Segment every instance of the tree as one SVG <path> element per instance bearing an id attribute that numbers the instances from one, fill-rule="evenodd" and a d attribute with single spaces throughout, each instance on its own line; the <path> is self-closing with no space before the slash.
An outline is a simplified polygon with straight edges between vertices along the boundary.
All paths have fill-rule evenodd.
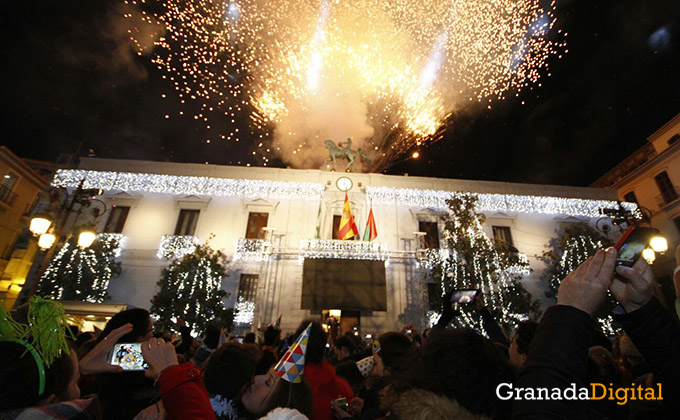
<path id="1" fill-rule="evenodd" d="M 546 297 L 556 300 L 560 283 L 565 277 L 587 259 L 592 256 L 599 250 L 605 249 L 613 244 L 610 239 L 585 223 L 576 223 L 561 229 L 556 237 L 550 241 L 548 251 L 544 252 L 541 258 L 547 267 L 541 278 L 547 285 Z M 607 301 L 595 315 L 599 325 L 605 334 L 613 335 L 617 329 L 610 314 L 616 303 L 610 293 Z"/>
<path id="2" fill-rule="evenodd" d="M 159 291 L 152 299 L 151 313 L 159 318 L 157 323 L 164 330 L 173 330 L 177 319 L 181 317 L 189 328 L 201 334 L 210 323 L 231 331 L 233 324 L 233 310 L 225 309 L 224 300 L 229 294 L 221 288 L 221 281 L 226 275 L 226 269 L 224 263 L 224 255 L 219 251 L 213 249 L 208 245 L 196 245 L 195 251 L 172 261 L 168 267 L 162 270 L 161 277 L 157 283 Z"/>
<path id="3" fill-rule="evenodd" d="M 79 248 L 75 236 L 69 239 L 50 262 L 39 282 L 38 295 L 55 299 L 82 301 L 100 303 L 110 298 L 107 291 L 110 280 L 118 276 L 121 272 L 121 264 L 115 260 L 117 252 L 120 248 L 120 235 L 99 235 L 90 247 L 83 249 Z"/>
<path id="4" fill-rule="evenodd" d="M 427 263 L 429 268 L 427 276 L 436 283 L 440 303 L 442 294 L 459 289 L 481 289 L 487 305 L 498 321 L 507 329 L 513 328 L 518 321 L 539 313 L 539 304 L 524 287 L 520 281 L 523 275 L 530 271 L 528 263 L 515 249 L 504 243 L 492 241 L 485 233 L 482 226 L 485 217 L 474 210 L 478 198 L 472 194 L 456 193 L 447 203 L 450 211 L 444 216 L 444 236 L 449 250 L 447 254 L 431 252 Z M 478 315 L 474 314 L 474 305 L 465 305 L 460 307 L 461 315 L 454 320 L 461 326 L 473 327 L 484 332 Z"/>

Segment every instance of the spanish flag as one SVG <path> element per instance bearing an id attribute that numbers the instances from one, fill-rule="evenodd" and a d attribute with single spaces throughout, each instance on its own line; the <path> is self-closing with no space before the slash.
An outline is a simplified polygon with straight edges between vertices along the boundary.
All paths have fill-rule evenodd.
<path id="1" fill-rule="evenodd" d="M 364 233 L 363 241 L 370 241 L 374 240 L 377 236 L 377 230 L 375 221 L 372 209 L 372 206 L 371 206 Z"/>
<path id="2" fill-rule="evenodd" d="M 358 230 L 355 223 L 354 219 L 352 215 L 347 193 L 346 192 L 345 197 L 344 205 L 338 232 L 338 239 L 344 240 L 346 239 L 350 240 L 354 238 L 358 234 Z"/>

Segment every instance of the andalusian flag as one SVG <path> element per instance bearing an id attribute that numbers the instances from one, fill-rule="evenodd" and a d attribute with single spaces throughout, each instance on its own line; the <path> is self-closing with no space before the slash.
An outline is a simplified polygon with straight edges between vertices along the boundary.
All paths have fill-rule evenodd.
<path id="1" fill-rule="evenodd" d="M 347 239 L 352 239 L 358 234 L 358 230 L 355 223 L 352 215 L 347 193 L 346 192 L 345 197 L 343 211 L 340 222 L 338 233 L 338 239 L 344 240 Z"/>
<path id="2" fill-rule="evenodd" d="M 375 221 L 372 209 L 372 206 L 371 206 L 364 233 L 363 241 L 370 241 L 374 240 L 377 236 L 377 230 Z"/>

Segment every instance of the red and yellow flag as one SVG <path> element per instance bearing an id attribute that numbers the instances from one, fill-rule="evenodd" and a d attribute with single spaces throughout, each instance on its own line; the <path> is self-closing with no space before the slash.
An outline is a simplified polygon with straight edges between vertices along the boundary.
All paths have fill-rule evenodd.
<path id="1" fill-rule="evenodd" d="M 363 241 L 370 241 L 374 240 L 377 236 L 377 230 L 375 221 L 372 209 L 372 206 L 371 206 L 366 226 L 364 233 Z"/>
<path id="2" fill-rule="evenodd" d="M 358 234 L 358 230 L 355 223 L 354 219 L 352 215 L 347 193 L 346 192 L 345 197 L 343 211 L 340 222 L 338 233 L 338 239 L 344 240 L 347 239 L 352 239 Z"/>

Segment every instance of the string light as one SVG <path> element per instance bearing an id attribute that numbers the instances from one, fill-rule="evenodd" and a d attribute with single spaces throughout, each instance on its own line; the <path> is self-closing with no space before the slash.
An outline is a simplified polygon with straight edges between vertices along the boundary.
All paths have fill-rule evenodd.
<path id="1" fill-rule="evenodd" d="M 52 182 L 53 187 L 77 188 L 83 181 L 83 188 L 90 189 L 101 189 L 106 191 L 139 192 L 186 195 L 234 197 L 303 200 L 320 200 L 325 185 L 317 183 L 237 179 L 210 177 L 164 175 L 159 174 L 60 169 L 56 173 Z"/>
<path id="2" fill-rule="evenodd" d="M 343 259 L 374 260 L 387 261 L 389 254 L 386 244 L 370 241 L 332 240 L 309 239 L 307 240 L 302 240 L 300 247 L 301 258 L 322 258 Z"/>
<path id="3" fill-rule="evenodd" d="M 618 209 L 619 202 L 611 200 L 602 200 L 571 198 L 538 196 L 528 196 L 505 194 L 464 193 L 436 190 L 422 190 L 399 188 L 366 186 L 367 198 L 375 204 L 430 208 L 442 210 L 448 210 L 446 201 L 454 197 L 464 195 L 473 195 L 477 197 L 476 211 L 483 213 L 501 212 L 506 213 L 520 213 L 543 214 L 594 217 L 602 217 L 601 209 Z M 641 217 L 640 211 L 636 204 L 624 202 L 623 207 L 637 217 Z"/>
<path id="4" fill-rule="evenodd" d="M 271 242 L 261 239 L 238 239 L 236 247 L 236 251 L 233 257 L 233 261 L 259 262 L 266 261 L 272 253 L 272 247 Z"/>
<path id="5" fill-rule="evenodd" d="M 170 235 L 162 235 L 157 255 L 158 259 L 165 259 L 169 260 L 182 258 L 186 255 L 195 252 L 196 246 L 200 244 L 200 240 L 194 236 Z"/>
<path id="6" fill-rule="evenodd" d="M 234 323 L 240 325 L 251 324 L 254 316 L 255 307 L 255 303 L 250 301 L 245 301 L 243 297 L 239 296 L 237 302 L 235 306 L 235 310 Z"/>

